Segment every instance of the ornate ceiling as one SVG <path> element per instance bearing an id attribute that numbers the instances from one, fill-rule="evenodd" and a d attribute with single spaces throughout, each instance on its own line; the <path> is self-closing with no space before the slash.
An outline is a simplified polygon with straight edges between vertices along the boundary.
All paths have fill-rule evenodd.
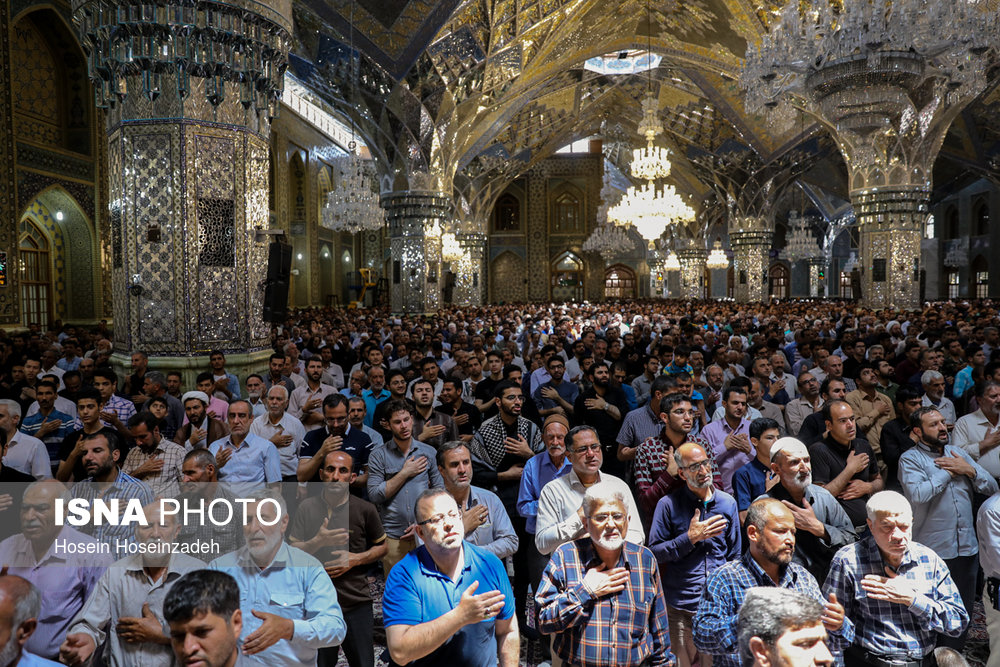
<path id="1" fill-rule="evenodd" d="M 624 169 L 641 117 L 640 102 L 649 87 L 657 97 L 665 131 L 658 141 L 673 151 L 673 181 L 696 204 L 719 195 L 719 179 L 707 165 L 737 154 L 772 169 L 787 169 L 788 161 L 805 161 L 794 173 L 818 198 L 846 199 L 845 165 L 824 130 L 805 118 L 777 128 L 745 110 L 736 77 L 748 43 L 756 43 L 779 5 L 741 0 L 654 0 L 649 4 L 633 0 L 295 0 L 296 47 L 291 70 L 320 96 L 353 119 L 380 166 L 383 191 L 411 188 L 457 190 L 469 216 L 487 211 L 505 184 L 573 139 L 596 135 L 603 137 L 606 155 Z M 1000 173 L 1000 95 L 995 90 L 970 107 L 954 125 L 936 164 L 934 180 L 938 196 L 962 187 L 990 170 Z M 604 75 L 583 68 L 588 57 L 648 48 L 664 58 L 652 74 Z"/>

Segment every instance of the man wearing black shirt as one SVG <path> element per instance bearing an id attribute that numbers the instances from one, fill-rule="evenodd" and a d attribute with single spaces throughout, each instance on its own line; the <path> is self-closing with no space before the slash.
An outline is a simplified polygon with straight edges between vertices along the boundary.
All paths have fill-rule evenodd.
<path id="1" fill-rule="evenodd" d="M 359 493 L 367 486 L 368 472 L 368 457 L 370 453 L 371 438 L 361 430 L 352 428 L 348 421 L 348 398 L 339 392 L 325 396 L 323 403 L 323 411 L 325 426 L 308 432 L 300 449 L 297 476 L 299 482 L 319 481 L 319 470 L 323 463 L 327 454 L 336 450 L 341 450 L 351 454 L 354 464 L 354 471 L 357 475 L 351 485 L 354 490 Z"/>
<path id="2" fill-rule="evenodd" d="M 881 453 L 887 469 L 886 488 L 900 492 L 902 488 L 898 479 L 898 464 L 900 456 L 917 442 L 909 423 L 910 415 L 922 406 L 922 398 L 919 392 L 909 385 L 900 385 L 895 395 L 896 413 L 896 418 L 886 423 L 883 427 L 881 434 Z"/>
<path id="3" fill-rule="evenodd" d="M 624 416 L 628 411 L 626 399 L 621 389 L 610 387 L 610 372 L 607 366 L 602 363 L 595 363 L 587 369 L 585 376 L 593 382 L 592 386 L 581 392 L 575 401 L 573 417 L 575 425 L 590 425 L 596 430 L 603 449 L 603 460 L 602 471 L 620 478 L 625 477 L 625 463 L 617 459 L 617 438 Z"/>
<path id="4" fill-rule="evenodd" d="M 443 382 L 443 387 L 439 398 L 441 405 L 434 409 L 451 417 L 458 429 L 459 438 L 465 442 L 469 442 L 482 422 L 482 413 L 472 405 L 464 401 L 461 397 L 462 381 L 452 377 L 446 377 Z"/>

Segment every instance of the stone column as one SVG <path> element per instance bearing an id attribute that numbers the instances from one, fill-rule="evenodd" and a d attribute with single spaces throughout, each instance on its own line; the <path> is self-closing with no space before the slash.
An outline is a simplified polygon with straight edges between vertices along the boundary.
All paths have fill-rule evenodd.
<path id="1" fill-rule="evenodd" d="M 734 255 L 735 289 L 735 301 L 743 303 L 766 302 L 768 294 L 767 285 L 767 274 L 769 253 L 772 245 L 773 231 L 758 229 L 747 231 L 730 231 L 729 236 Z"/>
<path id="2" fill-rule="evenodd" d="M 852 191 L 851 198 L 857 217 L 860 234 L 862 301 L 871 308 L 913 308 L 919 304 L 919 286 L 921 242 L 928 213 L 929 188 L 921 184 L 908 187 L 883 187 Z"/>
<path id="3" fill-rule="evenodd" d="M 705 264 L 707 257 L 707 251 L 702 248 L 689 247 L 678 250 L 677 254 L 681 265 L 681 297 L 687 299 L 705 299 L 705 288 L 704 284 Z"/>
<path id="4" fill-rule="evenodd" d="M 121 364 L 133 349 L 150 354 L 150 367 L 182 369 L 189 384 L 205 365 L 207 350 L 220 349 L 229 352 L 229 369 L 240 374 L 259 369 L 267 358 L 270 328 L 261 318 L 269 236 L 256 234 L 268 228 L 268 139 L 282 84 L 291 27 L 291 0 L 261 4 L 251 1 L 150 4 L 137 1 L 74 0 L 74 21 L 84 44 L 99 106 L 107 107 L 109 196 L 112 242 L 111 264 L 116 358 Z"/>
<path id="5" fill-rule="evenodd" d="M 442 282 L 440 238 L 437 243 L 427 241 L 426 230 L 436 224 L 438 231 L 452 219 L 453 201 L 451 195 L 442 192 L 409 190 L 383 194 L 381 204 L 385 210 L 390 239 L 390 251 L 392 263 L 389 279 L 391 310 L 397 313 L 423 313 L 435 310 L 440 306 Z"/>
<path id="6" fill-rule="evenodd" d="M 486 267 L 487 235 L 483 233 L 461 232 L 457 236 L 464 251 L 463 258 L 459 263 L 455 295 L 455 303 L 462 307 L 479 307 L 484 303 L 483 290 Z"/>
<path id="7" fill-rule="evenodd" d="M 822 257 L 807 259 L 809 275 L 809 292 L 808 296 L 815 298 L 825 297 L 825 275 L 829 262 L 827 258 Z M 821 271 L 824 275 L 821 279 Z"/>

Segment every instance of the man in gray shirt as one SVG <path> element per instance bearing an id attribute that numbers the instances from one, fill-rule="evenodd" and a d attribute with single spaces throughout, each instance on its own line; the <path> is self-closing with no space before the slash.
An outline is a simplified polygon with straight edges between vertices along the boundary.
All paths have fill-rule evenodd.
<path id="1" fill-rule="evenodd" d="M 415 548 L 415 501 L 421 492 L 429 488 L 443 488 L 443 483 L 435 463 L 436 451 L 431 447 L 412 438 L 413 418 L 412 409 L 408 403 L 402 400 L 391 399 L 385 411 L 392 437 L 382 445 L 373 449 L 369 457 L 369 475 L 367 486 L 370 501 L 378 507 L 386 534 L 388 551 L 382 562 L 386 573 L 410 551 Z"/>

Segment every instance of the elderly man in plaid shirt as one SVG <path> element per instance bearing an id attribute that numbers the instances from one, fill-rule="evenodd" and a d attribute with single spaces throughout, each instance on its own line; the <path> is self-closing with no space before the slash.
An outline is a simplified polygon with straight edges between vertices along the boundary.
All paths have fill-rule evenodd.
<path id="1" fill-rule="evenodd" d="M 911 540 L 913 519 L 912 509 L 906 498 L 892 490 L 873 494 L 866 504 L 870 534 L 858 542 L 842 548 L 833 559 L 824 587 L 825 594 L 834 595 L 843 602 L 846 614 L 856 623 L 856 640 L 845 656 L 847 667 L 933 667 L 937 664 L 934 653 L 939 634 L 954 637 L 961 635 L 969 622 L 969 616 L 944 561 L 929 548 Z"/>
<path id="2" fill-rule="evenodd" d="M 542 578 L 536 598 L 540 628 L 543 633 L 554 634 L 554 664 L 578 667 L 649 667 L 673 664 L 675 659 L 671 651 L 666 607 L 656 560 L 649 548 L 625 541 L 629 518 L 626 500 L 622 491 L 605 483 L 599 483 L 587 489 L 583 501 L 585 523 L 589 536 L 562 544 L 554 552 Z"/>

